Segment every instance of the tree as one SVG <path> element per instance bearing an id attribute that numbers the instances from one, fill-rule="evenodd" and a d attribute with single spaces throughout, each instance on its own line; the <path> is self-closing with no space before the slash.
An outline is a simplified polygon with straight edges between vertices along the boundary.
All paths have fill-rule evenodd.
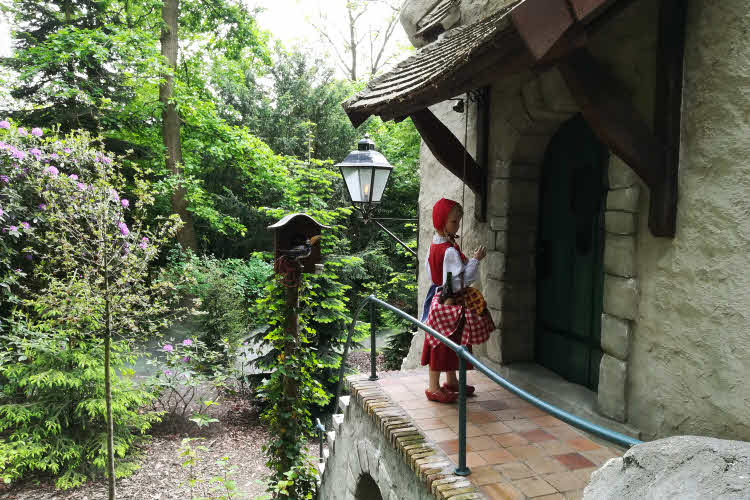
<path id="1" fill-rule="evenodd" d="M 312 136 L 312 157 L 323 160 L 332 159 L 339 162 L 348 152 L 356 141 L 357 131 L 353 129 L 340 104 L 355 91 L 356 87 L 350 82 L 335 78 L 334 69 L 323 58 L 317 57 L 310 52 L 297 49 L 288 50 L 277 43 L 272 54 L 272 65 L 267 69 L 270 82 L 266 88 L 260 88 L 264 96 L 256 101 L 253 115 L 243 116 L 242 123 L 271 147 L 275 153 L 307 159 L 308 151 L 308 136 Z"/>
<path id="2" fill-rule="evenodd" d="M 118 20 L 123 6 L 116 0 L 15 0 L 6 7 L 13 21 L 13 35 L 16 48 L 14 55 L 0 59 L 0 65 L 18 73 L 10 92 L 19 107 L 10 115 L 32 124 L 60 124 L 63 131 L 80 128 L 95 132 L 106 120 L 104 116 L 132 98 L 132 90 L 125 85 L 126 75 L 133 72 L 138 55 L 143 53 L 142 32 L 138 30 L 129 30 Z"/>
<path id="3" fill-rule="evenodd" d="M 318 10 L 318 19 L 312 24 L 320 36 L 333 52 L 340 67 L 352 82 L 358 81 L 361 76 L 359 69 L 360 65 L 366 65 L 369 79 L 373 77 L 394 55 L 392 45 L 392 38 L 397 27 L 402 2 L 398 0 L 346 0 L 344 8 L 335 17 L 345 19 L 346 32 L 332 30 L 332 26 L 342 25 L 340 21 L 332 21 L 322 10 Z"/>
<path id="4" fill-rule="evenodd" d="M 180 120 L 174 100 L 174 78 L 178 57 L 178 30 L 179 0 L 163 0 L 162 10 L 161 53 L 166 61 L 166 70 L 162 77 L 162 82 L 159 87 L 159 100 L 162 106 L 162 131 L 163 143 L 166 150 L 166 169 L 173 175 L 179 178 L 182 174 L 182 149 L 180 137 Z M 191 214 L 187 209 L 186 187 L 180 182 L 175 188 L 171 198 L 172 212 L 179 215 L 184 225 L 177 235 L 178 242 L 185 248 L 196 251 L 197 244 L 194 226 Z"/>
<path id="5" fill-rule="evenodd" d="M 134 470 L 134 464 L 115 465 L 115 454 L 122 458 L 134 443 L 133 429 L 144 432 L 157 417 L 138 410 L 151 399 L 148 393 L 131 385 L 125 372 L 122 377 L 111 377 L 112 366 L 122 369 L 125 360 L 133 361 L 127 339 L 149 336 L 164 326 L 176 309 L 168 299 L 172 284 L 152 282 L 149 271 L 161 245 L 175 234 L 179 221 L 168 220 L 152 231 L 141 223 L 143 201 L 151 197 L 145 190 L 134 205 L 117 193 L 123 182 L 117 163 L 103 152 L 93 148 L 87 133 L 41 139 L 43 131 L 36 127 L 31 134 L 3 120 L 3 153 L 0 157 L 0 200 L 4 207 L 1 221 L 8 240 L 0 248 L 0 263 L 20 265 L 13 273 L 27 278 L 26 286 L 3 273 L 3 289 L 27 294 L 27 301 L 16 301 L 15 311 L 0 320 L 9 324 L 8 333 L 1 338 L 0 363 L 0 430 L 7 439 L 0 442 L 0 461 L 3 480 L 13 480 L 36 470 L 57 472 L 59 487 L 80 486 L 88 473 L 103 469 L 107 471 L 110 498 L 115 498 L 114 478 Z M 102 454 L 102 426 L 106 437 L 106 454 Z M 20 253 L 25 254 L 24 264 L 18 264 Z M 28 285 L 36 286 L 31 294 Z"/>

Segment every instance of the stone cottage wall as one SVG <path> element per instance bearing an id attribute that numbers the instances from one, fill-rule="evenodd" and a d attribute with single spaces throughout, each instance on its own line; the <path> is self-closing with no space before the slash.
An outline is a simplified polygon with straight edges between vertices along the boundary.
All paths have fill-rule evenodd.
<path id="1" fill-rule="evenodd" d="M 744 34 L 750 32 L 747 1 L 712 2 L 693 0 L 689 4 L 686 50 L 677 234 L 674 239 L 653 237 L 648 229 L 649 190 L 627 166 L 611 154 L 608 173 L 609 187 L 605 216 L 604 305 L 598 410 L 607 417 L 633 424 L 647 438 L 681 434 L 699 434 L 750 440 L 750 389 L 745 381 L 750 370 L 750 141 L 750 47 Z M 555 69 L 538 75 L 523 74 L 494 83 L 491 94 L 490 183 L 488 222 L 479 225 L 472 220 L 473 197 L 467 189 L 464 250 L 483 243 L 490 249 L 477 285 L 485 293 L 499 328 L 491 340 L 474 351 L 489 365 L 533 359 L 535 307 L 535 253 L 539 168 L 548 139 L 576 109 Z M 589 44 L 594 56 L 608 66 L 647 123 L 654 118 L 658 2 L 639 0 L 613 19 Z M 423 148 L 421 159 L 420 225 L 421 265 L 432 234 L 431 206 L 441 195 L 460 199 L 460 183 Z M 433 108 L 463 140 L 463 116 L 450 111 L 450 103 Z M 424 336 L 417 335 L 404 366 L 416 367 Z M 429 278 L 420 273 L 420 309 Z M 469 151 L 476 144 L 470 125 Z"/>
<path id="2" fill-rule="evenodd" d="M 677 228 L 675 239 L 653 238 L 647 230 L 645 216 L 639 222 L 637 273 L 641 281 L 638 317 L 631 333 L 628 402 L 629 420 L 642 429 L 646 437 L 680 434 L 701 434 L 734 439 L 750 440 L 750 329 L 750 131 L 750 18 L 747 0 L 689 1 L 685 55 Z M 639 204 L 644 214 L 649 196 L 645 191 Z"/>

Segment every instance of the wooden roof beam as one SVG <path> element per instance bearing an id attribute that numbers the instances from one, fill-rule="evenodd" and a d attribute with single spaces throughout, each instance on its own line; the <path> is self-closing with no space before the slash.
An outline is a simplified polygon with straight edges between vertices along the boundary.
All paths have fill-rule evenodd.
<path id="1" fill-rule="evenodd" d="M 411 114 L 410 117 L 423 140 L 437 160 L 454 175 L 465 182 L 468 187 L 478 196 L 483 196 L 485 192 L 486 172 L 484 168 L 479 165 L 450 130 L 428 109 L 424 108 Z M 464 180 L 464 166 L 466 175 Z"/>

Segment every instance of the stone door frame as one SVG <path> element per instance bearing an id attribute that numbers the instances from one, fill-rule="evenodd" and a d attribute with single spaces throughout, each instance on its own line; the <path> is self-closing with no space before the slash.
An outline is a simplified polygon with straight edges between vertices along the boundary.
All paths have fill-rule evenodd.
<path id="1" fill-rule="evenodd" d="M 536 297 L 536 241 L 539 205 L 539 184 L 546 145 L 560 126 L 579 111 L 558 71 L 554 69 L 543 73 L 525 76 L 524 81 L 491 92 L 490 153 L 488 175 L 488 257 L 483 265 L 482 288 L 500 331 L 476 352 L 497 363 L 534 360 Z M 601 341 L 604 354 L 601 360 L 598 393 L 598 409 L 604 416 L 623 422 L 627 420 L 626 396 L 630 337 L 638 311 L 639 294 L 636 259 L 640 183 L 635 173 L 610 151 L 607 199 L 605 213 L 604 288 Z"/>

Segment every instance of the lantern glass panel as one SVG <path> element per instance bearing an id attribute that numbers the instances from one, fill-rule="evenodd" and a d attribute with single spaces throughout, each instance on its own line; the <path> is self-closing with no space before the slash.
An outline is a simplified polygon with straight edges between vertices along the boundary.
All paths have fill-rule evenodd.
<path id="1" fill-rule="evenodd" d="M 371 201 L 372 192 L 373 176 L 373 167 L 369 166 L 363 166 L 359 168 L 359 174 L 361 191 L 360 195 L 361 197 L 361 201 L 367 203 Z"/>
<path id="2" fill-rule="evenodd" d="M 381 201 L 383 193 L 387 184 L 388 179 L 391 172 L 391 168 L 375 168 L 375 175 L 372 202 L 378 203 Z"/>
<path id="3" fill-rule="evenodd" d="M 342 175 L 345 181 L 348 192 L 353 202 L 358 202 L 360 203 L 365 201 L 362 197 L 362 190 L 361 188 L 359 168 L 351 166 L 342 166 L 341 169 Z"/>

